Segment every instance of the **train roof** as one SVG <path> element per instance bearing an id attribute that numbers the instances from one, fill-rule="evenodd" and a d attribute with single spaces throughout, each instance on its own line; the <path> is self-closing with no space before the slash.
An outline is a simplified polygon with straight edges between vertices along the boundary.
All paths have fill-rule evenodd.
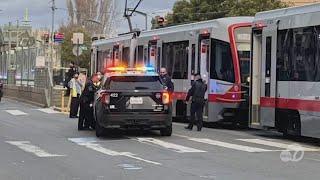
<path id="1" fill-rule="evenodd" d="M 146 31 L 142 31 L 139 37 L 139 38 L 157 36 L 155 35 L 171 34 L 169 33 L 183 32 L 197 30 L 207 28 L 214 28 L 212 29 L 218 28 L 221 33 L 221 27 L 226 29 L 223 32 L 227 33 L 227 30 L 229 26 L 233 24 L 251 22 L 253 21 L 253 17 L 243 16 L 241 17 L 228 17 L 211 20 L 198 22 L 194 23 L 180 25 L 157 29 Z M 126 34 L 120 36 L 102 40 L 100 40 L 93 42 L 92 46 L 97 46 L 101 45 L 115 42 L 119 41 L 128 40 L 132 38 L 132 34 Z"/>
<path id="2" fill-rule="evenodd" d="M 268 19 L 272 19 L 289 16 L 301 14 L 305 14 L 317 12 L 320 12 L 320 3 L 315 3 L 311 4 L 302 6 L 285 8 L 281 9 L 272 10 L 268 11 L 260 12 L 255 15 L 254 21 L 259 21 Z"/>
<path id="3" fill-rule="evenodd" d="M 180 25 L 174 26 L 158 29 L 153 30 L 145 31 L 141 33 L 140 37 L 146 37 L 156 35 L 166 34 L 178 32 L 189 31 L 207 28 L 213 27 L 225 28 L 227 32 L 228 27 L 233 24 L 248 22 L 252 22 L 253 18 L 254 17 L 250 17 L 244 16 L 242 17 L 228 17 L 211 20 L 198 22 L 194 23 Z"/>

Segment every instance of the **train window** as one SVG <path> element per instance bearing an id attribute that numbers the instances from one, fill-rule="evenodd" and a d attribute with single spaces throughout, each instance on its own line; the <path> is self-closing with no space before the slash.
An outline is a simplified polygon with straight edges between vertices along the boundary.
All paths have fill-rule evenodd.
<path id="1" fill-rule="evenodd" d="M 111 49 L 109 49 L 105 51 L 98 51 L 97 54 L 97 70 L 101 72 L 104 72 L 104 70 L 108 65 L 112 64 L 112 53 Z"/>
<path id="2" fill-rule="evenodd" d="M 124 47 L 123 49 L 122 64 L 123 65 L 125 66 L 128 65 L 130 57 L 130 48 L 128 47 Z"/>
<path id="3" fill-rule="evenodd" d="M 231 51 L 229 43 L 228 43 L 218 40 L 213 39 L 211 48 L 212 48 L 211 52 L 210 75 L 211 79 L 216 79 L 225 81 L 230 82 L 235 82 L 234 72 L 233 59 L 232 61 Z"/>
<path id="4" fill-rule="evenodd" d="M 282 81 L 320 81 L 320 41 L 319 37 L 320 33 L 320 25 L 315 27 L 307 27 L 283 30 L 278 31 L 277 53 L 277 80 Z"/>
<path id="5" fill-rule="evenodd" d="M 265 77 L 270 79 L 271 73 L 271 60 L 272 44 L 272 37 L 268 36 L 267 38 L 266 36 L 266 56 L 265 73 Z M 270 97 L 270 89 L 271 83 L 270 85 L 270 80 L 268 81 L 266 81 L 265 86 L 265 95 L 266 97 Z"/>
<path id="6" fill-rule="evenodd" d="M 144 47 L 142 46 L 138 46 L 136 47 L 135 56 L 135 64 L 138 65 L 143 65 L 144 63 L 144 53 L 143 55 L 144 51 Z"/>
<path id="7" fill-rule="evenodd" d="M 168 71 L 168 72 L 172 77 L 174 79 L 187 79 L 188 77 L 188 52 L 189 42 L 187 41 L 179 41 L 181 42 L 176 42 L 164 43 L 163 46 L 162 67 L 166 67 Z"/>
<path id="8" fill-rule="evenodd" d="M 247 79 L 250 75 L 250 62 L 251 42 L 251 27 L 241 27 L 236 29 L 235 30 L 235 38 L 237 49 L 240 67 L 241 78 L 241 82 L 247 82 Z"/>
<path id="9" fill-rule="evenodd" d="M 144 47 L 144 54 L 143 52 L 144 56 L 144 64 L 147 65 L 149 64 L 148 51 L 148 47 Z"/>
<path id="10" fill-rule="evenodd" d="M 161 47 L 158 47 L 157 53 L 158 51 L 157 56 L 157 66 L 156 70 L 159 71 L 160 67 L 160 60 L 161 56 L 160 58 L 161 52 Z"/>
<path id="11" fill-rule="evenodd" d="M 195 63 L 196 59 L 195 54 L 196 56 L 195 49 L 196 51 L 195 46 L 195 44 L 192 44 L 192 55 L 191 59 L 192 57 L 191 64 L 191 74 L 195 74 L 196 73 L 195 70 Z"/>

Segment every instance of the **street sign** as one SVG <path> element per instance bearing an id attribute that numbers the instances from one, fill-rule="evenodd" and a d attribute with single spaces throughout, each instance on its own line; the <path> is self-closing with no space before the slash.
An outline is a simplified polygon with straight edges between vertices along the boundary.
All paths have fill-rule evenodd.
<path id="1" fill-rule="evenodd" d="M 80 48 L 84 51 L 88 50 L 87 46 L 80 46 Z"/>
<path id="2" fill-rule="evenodd" d="M 80 56 L 83 52 L 83 51 L 80 47 L 74 46 L 73 49 L 73 54 L 76 56 Z"/>
<path id="3" fill-rule="evenodd" d="M 84 42 L 84 34 L 82 33 L 73 33 L 73 37 L 72 40 L 73 44 L 82 45 Z"/>
<path id="4" fill-rule="evenodd" d="M 62 33 L 56 33 L 54 36 L 54 42 L 61 43 L 64 41 L 64 34 Z"/>

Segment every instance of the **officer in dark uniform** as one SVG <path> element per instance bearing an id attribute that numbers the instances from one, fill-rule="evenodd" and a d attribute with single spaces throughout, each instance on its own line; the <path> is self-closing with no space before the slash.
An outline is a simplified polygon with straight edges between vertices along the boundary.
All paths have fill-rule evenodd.
<path id="1" fill-rule="evenodd" d="M 192 84 L 192 86 L 190 90 L 188 92 L 186 99 L 187 103 L 190 99 L 191 96 L 192 98 L 191 102 L 192 100 L 190 111 L 190 121 L 188 126 L 184 128 L 187 129 L 192 130 L 195 123 L 197 124 L 197 130 L 200 131 L 201 131 L 203 124 L 203 109 L 205 101 L 205 99 L 204 97 L 207 90 L 207 86 L 203 81 L 200 74 L 196 74 L 195 76 L 195 80 Z M 195 120 L 196 116 L 197 118 L 197 123 Z"/>
<path id="2" fill-rule="evenodd" d="M 174 91 L 174 85 L 170 77 L 167 73 L 167 72 L 166 68 L 161 68 L 160 71 L 160 78 L 163 85 L 165 86 L 169 93 L 173 93 Z"/>
<path id="3" fill-rule="evenodd" d="M 78 124 L 78 130 L 89 130 L 91 126 L 92 130 L 93 129 L 95 128 L 93 110 L 94 96 L 97 91 L 99 87 L 99 82 L 100 80 L 96 73 L 94 74 L 91 79 L 87 81 L 87 82 L 80 98 L 80 112 Z"/>
<path id="4" fill-rule="evenodd" d="M 69 96 L 70 94 L 70 88 L 68 84 L 73 77 L 75 73 L 76 75 L 77 71 L 77 67 L 76 69 L 74 62 L 72 60 L 69 65 L 68 73 L 67 71 L 65 74 L 65 83 L 64 85 L 67 89 L 65 96 Z"/>

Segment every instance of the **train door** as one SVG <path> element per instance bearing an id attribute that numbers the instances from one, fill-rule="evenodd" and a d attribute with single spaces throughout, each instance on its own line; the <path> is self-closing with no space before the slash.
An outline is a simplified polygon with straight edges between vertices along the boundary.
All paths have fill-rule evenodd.
<path id="1" fill-rule="evenodd" d="M 261 74 L 262 78 L 261 79 L 261 92 L 260 107 L 261 105 L 260 112 L 261 110 L 260 117 L 262 126 L 274 127 L 275 123 L 275 106 L 276 100 L 275 102 L 276 94 L 276 51 L 277 29 L 273 29 L 271 25 L 269 25 L 268 28 L 263 29 L 262 42 L 262 53 Z"/>
<path id="2" fill-rule="evenodd" d="M 210 87 L 209 82 L 209 69 L 210 51 L 210 43 L 211 45 L 210 38 L 210 33 L 206 33 L 208 32 L 199 35 L 199 46 L 198 67 L 198 71 L 201 75 L 203 80 L 207 83 L 208 87 Z M 205 122 L 208 117 L 208 101 L 206 101 L 206 103 L 204 107 L 204 121 L 205 119 Z M 205 99 L 208 100 L 208 90 L 205 95 Z"/>
<path id="3" fill-rule="evenodd" d="M 120 65 L 120 46 L 118 45 L 114 45 L 113 48 L 113 54 L 112 52 L 113 56 L 112 60 L 109 65 L 108 63 L 107 66 L 108 67 L 110 67 L 110 65 L 112 66 L 116 66 Z"/>
<path id="4" fill-rule="evenodd" d="M 160 68 L 160 64 L 159 55 L 160 52 L 158 52 L 157 40 L 151 40 L 151 42 L 150 40 L 148 44 L 149 54 L 149 60 L 147 65 L 154 67 L 155 67 L 155 68 L 157 72 Z"/>
<path id="5" fill-rule="evenodd" d="M 254 28 L 252 35 L 252 52 L 251 59 L 252 57 L 251 64 L 251 78 L 250 83 L 251 81 L 250 94 L 251 99 L 250 102 L 250 126 L 255 127 L 259 127 L 260 125 L 260 101 L 261 87 L 260 83 L 261 79 L 261 73 L 262 45 L 262 30 L 260 29 L 255 30 Z"/>

